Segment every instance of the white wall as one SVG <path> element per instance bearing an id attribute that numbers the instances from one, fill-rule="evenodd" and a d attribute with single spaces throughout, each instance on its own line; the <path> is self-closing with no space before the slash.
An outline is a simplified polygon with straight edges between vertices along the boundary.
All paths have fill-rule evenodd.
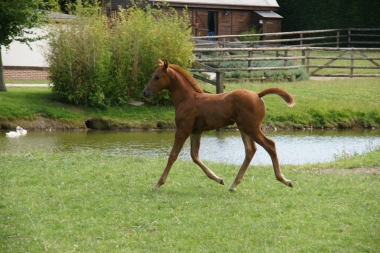
<path id="1" fill-rule="evenodd" d="M 33 50 L 32 50 L 25 44 L 20 43 L 16 41 L 12 42 L 8 51 L 5 47 L 1 47 L 2 58 L 4 66 L 29 66 L 44 67 L 48 67 L 48 63 L 44 60 L 44 51 L 47 47 L 47 43 L 46 39 L 41 41 L 37 41 L 30 44 Z M 46 29 L 39 29 L 32 29 L 37 35 L 42 35 L 46 34 Z"/>

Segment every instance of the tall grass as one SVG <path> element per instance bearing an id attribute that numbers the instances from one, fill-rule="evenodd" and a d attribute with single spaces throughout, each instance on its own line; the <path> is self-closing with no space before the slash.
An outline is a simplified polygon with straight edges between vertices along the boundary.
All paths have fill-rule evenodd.
<path id="1" fill-rule="evenodd" d="M 97 9 L 93 8 L 84 8 L 78 5 L 78 13 L 74 22 L 67 25 L 56 25 L 52 26 L 49 42 L 50 51 L 47 52 L 46 59 L 49 63 L 50 67 L 50 79 L 54 83 L 53 92 L 61 99 L 66 102 L 79 105 L 98 106 L 105 103 L 105 95 L 103 91 L 103 85 L 107 85 L 108 67 L 111 55 L 107 52 L 106 47 L 108 39 L 104 29 L 104 25 L 106 21 L 105 17 L 97 15 Z"/>
<path id="2" fill-rule="evenodd" d="M 145 11 L 139 8 L 131 8 L 121 12 L 117 19 L 113 20 L 110 50 L 112 54 L 111 69 L 110 77 L 113 85 L 109 87 L 107 93 L 109 97 L 116 96 L 126 93 L 128 97 L 136 99 L 141 98 L 141 91 L 151 78 L 153 73 L 158 66 L 157 63 L 158 58 L 167 58 L 171 63 L 180 65 L 185 68 L 189 66 L 193 45 L 190 41 L 190 32 L 188 24 L 188 17 L 185 11 L 184 16 L 179 16 L 174 9 L 151 9 L 148 5 Z M 154 98 L 153 103 L 171 101 L 167 92 L 163 92 L 160 96 Z"/>
<path id="3" fill-rule="evenodd" d="M 60 99 L 66 102 L 93 107 L 104 107 L 110 105 L 125 105 L 128 100 L 141 98 L 141 90 L 149 81 L 157 66 L 157 58 L 168 58 L 173 63 L 187 67 L 192 54 L 193 44 L 190 40 L 190 30 L 186 14 L 180 17 L 174 9 L 151 9 L 149 5 L 142 9 L 134 6 L 126 10 L 120 10 L 118 18 L 110 20 L 99 14 L 100 10 L 96 7 L 83 7 L 78 4 L 76 17 L 70 24 L 59 26 L 52 30 L 49 45 L 51 50 L 45 55 L 50 67 L 51 79 L 54 84 L 53 91 Z M 159 102 L 170 101 L 168 94 L 163 93 L 152 102 Z"/>

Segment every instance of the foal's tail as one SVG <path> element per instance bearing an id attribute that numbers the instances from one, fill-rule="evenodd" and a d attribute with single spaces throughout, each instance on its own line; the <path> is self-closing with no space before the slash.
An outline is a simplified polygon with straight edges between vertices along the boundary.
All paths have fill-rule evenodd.
<path id="1" fill-rule="evenodd" d="M 292 106 L 295 104 L 295 100 L 291 94 L 286 91 L 279 88 L 271 88 L 264 90 L 258 93 L 258 96 L 261 97 L 265 96 L 266 95 L 272 94 L 276 94 L 280 96 L 288 105 L 288 106 Z"/>

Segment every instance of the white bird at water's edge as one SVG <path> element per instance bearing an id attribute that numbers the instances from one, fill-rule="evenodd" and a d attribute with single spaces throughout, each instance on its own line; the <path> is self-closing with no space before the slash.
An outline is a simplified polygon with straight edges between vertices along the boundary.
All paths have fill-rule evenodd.
<path id="1" fill-rule="evenodd" d="M 19 126 L 17 126 L 16 129 L 16 131 L 11 131 L 8 133 L 6 133 L 6 137 L 14 138 L 15 137 L 23 136 L 27 134 L 27 130 L 26 130 Z"/>

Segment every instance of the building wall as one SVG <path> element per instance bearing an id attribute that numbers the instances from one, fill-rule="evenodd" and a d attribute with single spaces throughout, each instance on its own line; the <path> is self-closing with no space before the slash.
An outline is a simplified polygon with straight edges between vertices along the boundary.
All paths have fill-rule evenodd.
<path id="1" fill-rule="evenodd" d="M 241 34 L 242 32 L 250 30 L 252 27 L 252 11 L 231 11 L 231 21 L 232 21 L 231 25 L 232 29 L 231 28 L 232 33 L 230 34 Z"/>
<path id="2" fill-rule="evenodd" d="M 218 29 L 219 27 L 218 35 L 228 35 L 232 34 L 232 25 L 231 27 L 232 21 L 232 16 L 230 12 L 229 15 L 225 15 L 225 13 L 221 11 L 220 10 L 218 17 Z"/>
<path id="3" fill-rule="evenodd" d="M 28 67 L 8 66 L 4 66 L 3 69 L 4 75 L 4 79 L 7 80 L 45 80 L 49 79 L 49 68 L 45 67 Z"/>
<path id="4" fill-rule="evenodd" d="M 275 18 L 265 18 L 255 13 L 253 15 L 253 25 L 257 31 L 261 31 L 261 33 L 276 33 L 281 32 L 282 26 L 281 28 L 282 20 L 283 19 Z M 279 39 L 282 37 L 276 36 L 264 36 L 266 37 L 262 39 Z M 260 21 L 261 19 L 262 23 L 260 25 Z"/>
<path id="5" fill-rule="evenodd" d="M 215 35 L 227 35 L 242 34 L 240 33 L 250 30 L 253 26 L 258 32 L 261 28 L 262 33 L 268 33 L 281 32 L 281 24 L 282 20 L 277 18 L 264 18 L 256 14 L 251 10 L 243 11 L 245 10 L 228 10 L 227 14 L 225 10 L 196 8 L 188 8 L 188 14 L 190 22 L 193 27 L 192 32 L 193 36 L 207 36 L 209 31 L 208 26 L 208 17 L 209 13 L 216 13 L 216 22 Z M 183 9 L 179 8 L 176 8 L 179 14 L 183 14 Z M 263 21 L 262 24 L 259 23 L 259 19 Z M 197 28 L 193 25 L 198 24 Z"/>
<path id="6" fill-rule="evenodd" d="M 209 13 L 215 13 L 216 19 L 215 35 L 224 35 L 239 34 L 252 28 L 253 16 L 253 11 L 230 10 L 226 14 L 225 10 L 193 8 L 189 8 L 188 13 L 191 25 L 193 25 L 193 30 L 192 32 L 193 36 L 207 36 L 209 31 L 208 22 L 208 17 Z M 179 14 L 183 13 L 182 8 L 175 8 Z M 198 24 L 197 29 L 193 24 Z"/>
<path id="7" fill-rule="evenodd" d="M 31 80 L 35 79 L 41 80 L 48 79 L 49 72 L 48 74 L 49 65 L 46 61 L 44 57 L 45 50 L 49 47 L 46 39 L 33 42 L 29 43 L 30 47 L 23 43 L 17 41 L 13 41 L 9 46 L 9 48 L 1 47 L 1 54 L 3 63 L 3 67 L 4 79 L 9 80 L 23 80 L 27 79 Z M 45 28 L 35 28 L 31 30 L 38 35 L 45 35 L 47 31 L 45 26 Z"/>

